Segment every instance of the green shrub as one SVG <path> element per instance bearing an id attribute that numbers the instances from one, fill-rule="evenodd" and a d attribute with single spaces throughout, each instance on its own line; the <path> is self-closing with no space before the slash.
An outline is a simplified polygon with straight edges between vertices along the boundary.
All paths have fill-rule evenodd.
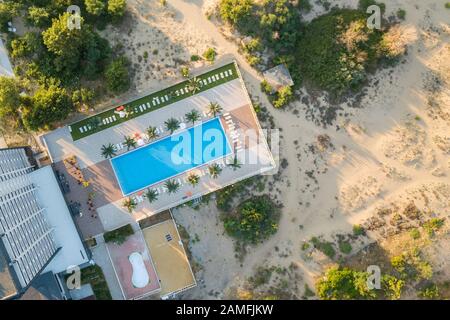
<path id="1" fill-rule="evenodd" d="M 249 281 L 253 288 L 256 288 L 269 282 L 271 278 L 273 269 L 271 268 L 262 267 L 258 267 L 255 273 L 255 275 L 249 278 Z"/>
<path id="2" fill-rule="evenodd" d="M 440 296 L 439 289 L 437 285 L 432 283 L 430 283 L 421 290 L 418 292 L 418 296 L 425 299 L 438 299 Z"/>
<path id="3" fill-rule="evenodd" d="M 432 236 L 444 225 L 445 221 L 444 219 L 434 218 L 432 218 L 424 223 L 423 226 L 423 227 L 430 237 L 431 236 Z"/>
<path id="4" fill-rule="evenodd" d="M 445 3 L 445 8 L 450 9 L 450 2 L 446 2 L 448 3 Z"/>
<path id="5" fill-rule="evenodd" d="M 134 234 L 134 230 L 130 224 L 127 224 L 127 225 L 111 231 L 105 232 L 104 235 L 103 234 L 106 243 L 111 242 L 115 243 L 119 245 L 120 245 L 126 241 L 127 237 Z"/>
<path id="6" fill-rule="evenodd" d="M 130 86 L 130 82 L 129 67 L 130 64 L 127 58 L 122 56 L 112 61 L 108 67 L 105 74 L 107 86 L 109 90 L 115 93 L 120 93 L 124 92 L 128 90 Z"/>
<path id="7" fill-rule="evenodd" d="M 312 7 L 309 0 L 299 0 L 298 7 L 302 12 L 309 13 L 311 11 Z"/>
<path id="8" fill-rule="evenodd" d="M 220 15 L 223 20 L 228 22 L 234 25 L 237 24 L 242 23 L 242 21 L 250 15 L 252 8 L 253 4 L 253 0 L 221 0 L 219 5 L 219 9 Z"/>
<path id="9" fill-rule="evenodd" d="M 313 237 L 311 240 L 311 241 L 315 248 L 322 252 L 323 253 L 331 259 L 335 257 L 336 253 L 334 248 L 333 243 L 329 242 L 322 241 L 317 238 L 318 237 Z"/>
<path id="10" fill-rule="evenodd" d="M 388 40 L 381 51 L 383 31 L 374 29 L 368 29 L 366 21 L 367 17 L 364 11 L 344 9 L 339 9 L 318 17 L 305 26 L 304 31 L 297 44 L 297 62 L 289 66 L 294 74 L 299 73 L 315 86 L 331 93 L 335 96 L 340 96 L 346 92 L 359 90 L 366 81 L 368 71 L 376 66 L 389 52 L 390 46 Z"/>
<path id="11" fill-rule="evenodd" d="M 272 102 L 275 108 L 280 108 L 285 106 L 293 99 L 293 95 L 292 88 L 288 86 L 285 86 L 278 90 L 276 94 L 276 97 Z"/>
<path id="12" fill-rule="evenodd" d="M 216 55 L 216 51 L 212 48 L 208 48 L 204 53 L 203 56 L 207 61 L 212 62 L 215 60 Z"/>
<path id="13" fill-rule="evenodd" d="M 225 229 L 228 234 L 244 242 L 255 244 L 270 237 L 272 235 L 278 230 L 278 223 L 280 215 L 279 210 L 268 196 L 257 196 L 246 200 L 239 205 L 235 213 L 225 216 L 223 220 Z"/>
<path id="14" fill-rule="evenodd" d="M 346 268 L 341 269 L 336 267 L 332 267 L 326 271 L 325 275 L 316 283 L 316 287 L 319 298 L 326 300 L 335 300 L 364 299 L 372 299 L 377 297 L 377 292 L 374 290 L 370 290 L 367 285 L 367 281 L 368 273 L 356 271 Z"/>
<path id="15" fill-rule="evenodd" d="M 190 73 L 189 72 L 189 68 L 187 67 L 182 67 L 180 71 L 183 77 L 188 78 Z"/>
<path id="16" fill-rule="evenodd" d="M 190 59 L 193 63 L 194 62 L 201 60 L 201 57 L 198 55 L 192 55 Z"/>
<path id="17" fill-rule="evenodd" d="M 339 244 L 339 248 L 341 252 L 345 254 L 349 254 L 352 250 L 352 247 L 350 243 L 346 241 L 340 241 Z"/>
<path id="18" fill-rule="evenodd" d="M 421 235 L 419 230 L 416 228 L 415 228 L 411 230 L 410 233 L 411 238 L 417 240 L 415 239 L 419 239 Z"/>
<path id="19" fill-rule="evenodd" d="M 398 18 L 402 20 L 404 20 L 406 16 L 406 11 L 402 9 L 398 9 L 397 13 L 396 13 Z"/>
<path id="20" fill-rule="evenodd" d="M 394 269 L 398 272 L 402 279 L 422 280 L 426 280 L 431 278 L 433 274 L 432 266 L 426 261 L 421 257 L 421 253 L 417 248 L 412 250 L 391 258 L 391 264 Z"/>
<path id="21" fill-rule="evenodd" d="M 395 277 L 391 275 L 383 275 L 381 281 L 382 288 L 384 293 L 385 297 L 391 300 L 397 300 L 401 298 L 402 291 L 404 287 L 405 283 L 406 282 L 402 280 Z"/>
<path id="22" fill-rule="evenodd" d="M 365 235 L 365 231 L 363 227 L 360 225 L 353 225 L 353 233 L 356 237 L 357 236 Z"/>
<path id="23" fill-rule="evenodd" d="M 93 265 L 95 266 L 90 266 L 86 268 L 81 269 L 81 283 L 82 285 L 86 284 L 90 284 L 97 300 L 112 300 L 108 285 L 105 278 L 104 274 L 102 270 L 98 265 Z"/>
<path id="24" fill-rule="evenodd" d="M 271 85 L 265 80 L 263 80 L 260 85 L 262 91 L 267 94 L 271 94 L 273 91 L 273 89 Z"/>

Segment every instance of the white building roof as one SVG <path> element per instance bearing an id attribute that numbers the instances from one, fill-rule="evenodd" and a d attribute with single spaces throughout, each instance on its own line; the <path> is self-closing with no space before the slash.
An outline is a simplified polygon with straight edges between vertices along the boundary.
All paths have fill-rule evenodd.
<path id="1" fill-rule="evenodd" d="M 59 273 L 67 270 L 68 267 L 82 264 L 88 262 L 88 256 L 75 226 L 68 208 L 62 194 L 51 166 L 46 166 L 30 173 L 30 178 L 37 187 L 36 195 L 45 210 L 47 220 L 53 230 L 53 238 L 56 246 L 61 248 L 44 270 L 43 273 L 50 271 L 54 273 Z"/>

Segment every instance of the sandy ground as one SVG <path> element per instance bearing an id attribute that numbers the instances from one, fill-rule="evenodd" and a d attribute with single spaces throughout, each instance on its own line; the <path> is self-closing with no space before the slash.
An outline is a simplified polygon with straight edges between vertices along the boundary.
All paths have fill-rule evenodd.
<path id="1" fill-rule="evenodd" d="M 213 203 L 196 211 L 185 207 L 174 211 L 176 221 L 184 226 L 191 236 L 191 251 L 200 268 L 197 273 L 198 287 L 185 293 L 184 298 L 224 298 L 253 273 L 257 266 L 268 265 L 287 267 L 294 264 L 299 274 L 295 295 L 302 296 L 304 282 L 313 287 L 314 279 L 330 261 L 316 252 L 306 255 L 301 249 L 301 244 L 316 235 L 331 241 L 339 234 L 350 234 L 354 224 L 363 224 L 374 215 L 376 210 L 391 203 L 402 204 L 414 199 L 419 207 L 434 211 L 437 216 L 449 216 L 450 198 L 450 88 L 450 43 L 449 12 L 444 10 L 444 1 L 390 1 L 386 3 L 388 15 L 394 12 L 400 7 L 407 11 L 406 20 L 400 24 L 401 40 L 408 44 L 408 54 L 396 68 L 378 71 L 371 79 L 362 99 L 351 104 L 332 106 L 337 113 L 336 118 L 332 124 L 325 125 L 319 121 L 319 114 L 326 104 L 323 99 L 312 97 L 304 93 L 301 99 L 285 110 L 274 110 L 259 89 L 261 76 L 244 61 L 235 43 L 227 40 L 227 33 L 205 15 L 214 7 L 214 0 L 202 1 L 168 0 L 166 7 L 155 1 L 128 0 L 131 15 L 127 20 L 129 31 L 120 38 L 109 37 L 117 43 L 122 43 L 125 51 L 135 66 L 134 80 L 138 91 L 159 88 L 161 84 L 179 78 L 179 66 L 200 67 L 204 62 L 189 63 L 190 54 L 201 54 L 207 47 L 214 47 L 220 56 L 234 56 L 239 64 L 249 91 L 253 98 L 269 109 L 277 128 L 281 130 L 280 158 L 286 159 L 288 164 L 268 191 L 284 205 L 278 233 L 264 244 L 251 248 L 242 262 L 235 258 L 232 240 L 225 235 Z M 352 244 L 354 252 L 371 242 L 382 239 L 383 233 L 370 231 L 367 238 Z M 329 137 L 331 143 L 327 146 L 318 144 L 318 135 Z M 353 7 L 357 1 L 335 1 Z M 322 10 L 316 8 L 307 16 L 308 20 Z M 145 50 L 150 55 L 146 62 L 142 57 Z M 448 261 L 441 263 L 440 268 L 448 267 Z"/>

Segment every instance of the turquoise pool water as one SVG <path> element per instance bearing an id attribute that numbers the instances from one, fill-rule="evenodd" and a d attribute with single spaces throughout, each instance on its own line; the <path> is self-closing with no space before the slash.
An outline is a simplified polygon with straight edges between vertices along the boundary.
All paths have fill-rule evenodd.
<path id="1" fill-rule="evenodd" d="M 125 196 L 148 187 L 166 179 L 172 178 L 187 171 L 231 154 L 232 150 L 219 118 L 215 118 L 208 121 L 154 142 L 111 159 L 111 163 L 122 191 Z"/>

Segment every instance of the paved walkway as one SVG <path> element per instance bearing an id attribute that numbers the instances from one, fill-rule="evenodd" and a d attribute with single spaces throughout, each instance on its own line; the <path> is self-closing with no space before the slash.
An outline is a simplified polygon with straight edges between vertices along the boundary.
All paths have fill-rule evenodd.
<path id="1" fill-rule="evenodd" d="M 102 236 L 96 237 L 97 242 L 97 246 L 91 249 L 93 255 L 93 259 L 97 265 L 101 267 L 108 285 L 113 300 L 124 300 L 124 299 L 118 280 L 116 276 L 110 259 Z"/>

